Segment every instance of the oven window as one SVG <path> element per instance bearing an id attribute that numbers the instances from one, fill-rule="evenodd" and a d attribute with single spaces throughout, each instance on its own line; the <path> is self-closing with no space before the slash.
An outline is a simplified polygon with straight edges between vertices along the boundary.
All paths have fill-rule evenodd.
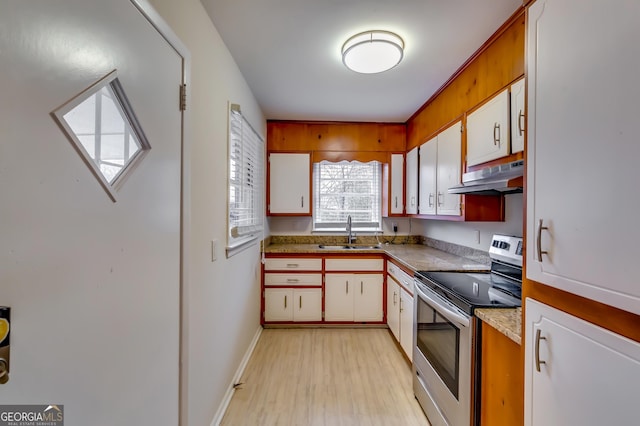
<path id="1" fill-rule="evenodd" d="M 428 361 L 449 389 L 456 399 L 458 398 L 459 376 L 459 354 L 460 330 L 452 323 L 440 315 L 425 301 L 418 297 L 417 326 L 417 348 Z"/>

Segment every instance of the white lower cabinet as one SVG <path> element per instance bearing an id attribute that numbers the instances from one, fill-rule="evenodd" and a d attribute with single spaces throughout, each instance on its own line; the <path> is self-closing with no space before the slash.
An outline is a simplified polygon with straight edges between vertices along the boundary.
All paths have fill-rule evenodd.
<path id="1" fill-rule="evenodd" d="M 322 320 L 322 290 L 318 288 L 304 289 L 280 288 L 267 288 L 265 291 L 265 309 L 264 316 L 265 322 L 291 321 L 298 322 L 313 322 Z"/>
<path id="2" fill-rule="evenodd" d="M 620 425 L 638 424 L 638 384 L 640 380 L 640 344 L 583 320 L 531 299 L 526 299 L 525 340 L 525 426 L 579 425 L 583 426 Z"/>
<path id="3" fill-rule="evenodd" d="M 394 336 L 409 359 L 412 360 L 413 346 L 413 296 L 400 286 L 392 276 L 388 274 L 387 279 L 387 323 Z"/>
<path id="4" fill-rule="evenodd" d="M 331 273 L 325 275 L 325 320 L 343 322 L 379 322 L 383 320 L 383 278 L 382 274 L 337 274 Z"/>
<path id="5" fill-rule="evenodd" d="M 404 289 L 400 287 L 400 301 L 399 305 L 400 319 L 400 344 L 405 353 L 412 362 L 413 348 L 413 314 L 414 310 L 413 306 L 413 296 Z"/>

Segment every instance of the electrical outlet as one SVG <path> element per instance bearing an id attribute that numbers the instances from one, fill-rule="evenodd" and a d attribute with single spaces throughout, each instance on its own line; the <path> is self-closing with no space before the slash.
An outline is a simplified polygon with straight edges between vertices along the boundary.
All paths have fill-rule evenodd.
<path id="1" fill-rule="evenodd" d="M 394 222 L 392 224 L 392 228 L 394 233 L 397 233 L 398 229 L 398 224 Z"/>
<path id="2" fill-rule="evenodd" d="M 476 244 L 480 244 L 480 231 L 478 230 L 474 230 L 474 239 L 476 243 Z"/>

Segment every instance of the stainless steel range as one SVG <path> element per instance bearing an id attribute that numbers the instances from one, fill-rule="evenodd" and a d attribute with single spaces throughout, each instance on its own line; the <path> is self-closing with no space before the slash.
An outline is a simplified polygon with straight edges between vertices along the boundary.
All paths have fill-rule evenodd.
<path id="1" fill-rule="evenodd" d="M 414 352 L 413 356 L 414 392 L 432 425 L 466 426 L 479 423 L 478 409 L 479 401 L 479 372 L 478 365 L 480 345 L 480 327 L 476 327 L 475 309 L 481 307 L 513 307 L 521 305 L 522 255 L 522 238 L 500 235 L 494 235 L 489 252 L 491 259 L 491 271 L 477 273 L 417 271 L 414 278 L 416 294 L 414 298 Z"/>

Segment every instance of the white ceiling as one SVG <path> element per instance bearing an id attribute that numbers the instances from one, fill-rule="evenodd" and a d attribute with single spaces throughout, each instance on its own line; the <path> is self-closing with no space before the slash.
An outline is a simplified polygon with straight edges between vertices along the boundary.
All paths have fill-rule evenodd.
<path id="1" fill-rule="evenodd" d="M 522 4 L 522 0 L 201 0 L 257 99 L 267 119 L 352 121 L 405 122 Z M 402 36 L 406 44 L 404 60 L 396 67 L 384 73 L 369 75 L 354 73 L 342 64 L 340 52 L 343 43 L 353 34 L 372 29 L 390 30 Z"/>

